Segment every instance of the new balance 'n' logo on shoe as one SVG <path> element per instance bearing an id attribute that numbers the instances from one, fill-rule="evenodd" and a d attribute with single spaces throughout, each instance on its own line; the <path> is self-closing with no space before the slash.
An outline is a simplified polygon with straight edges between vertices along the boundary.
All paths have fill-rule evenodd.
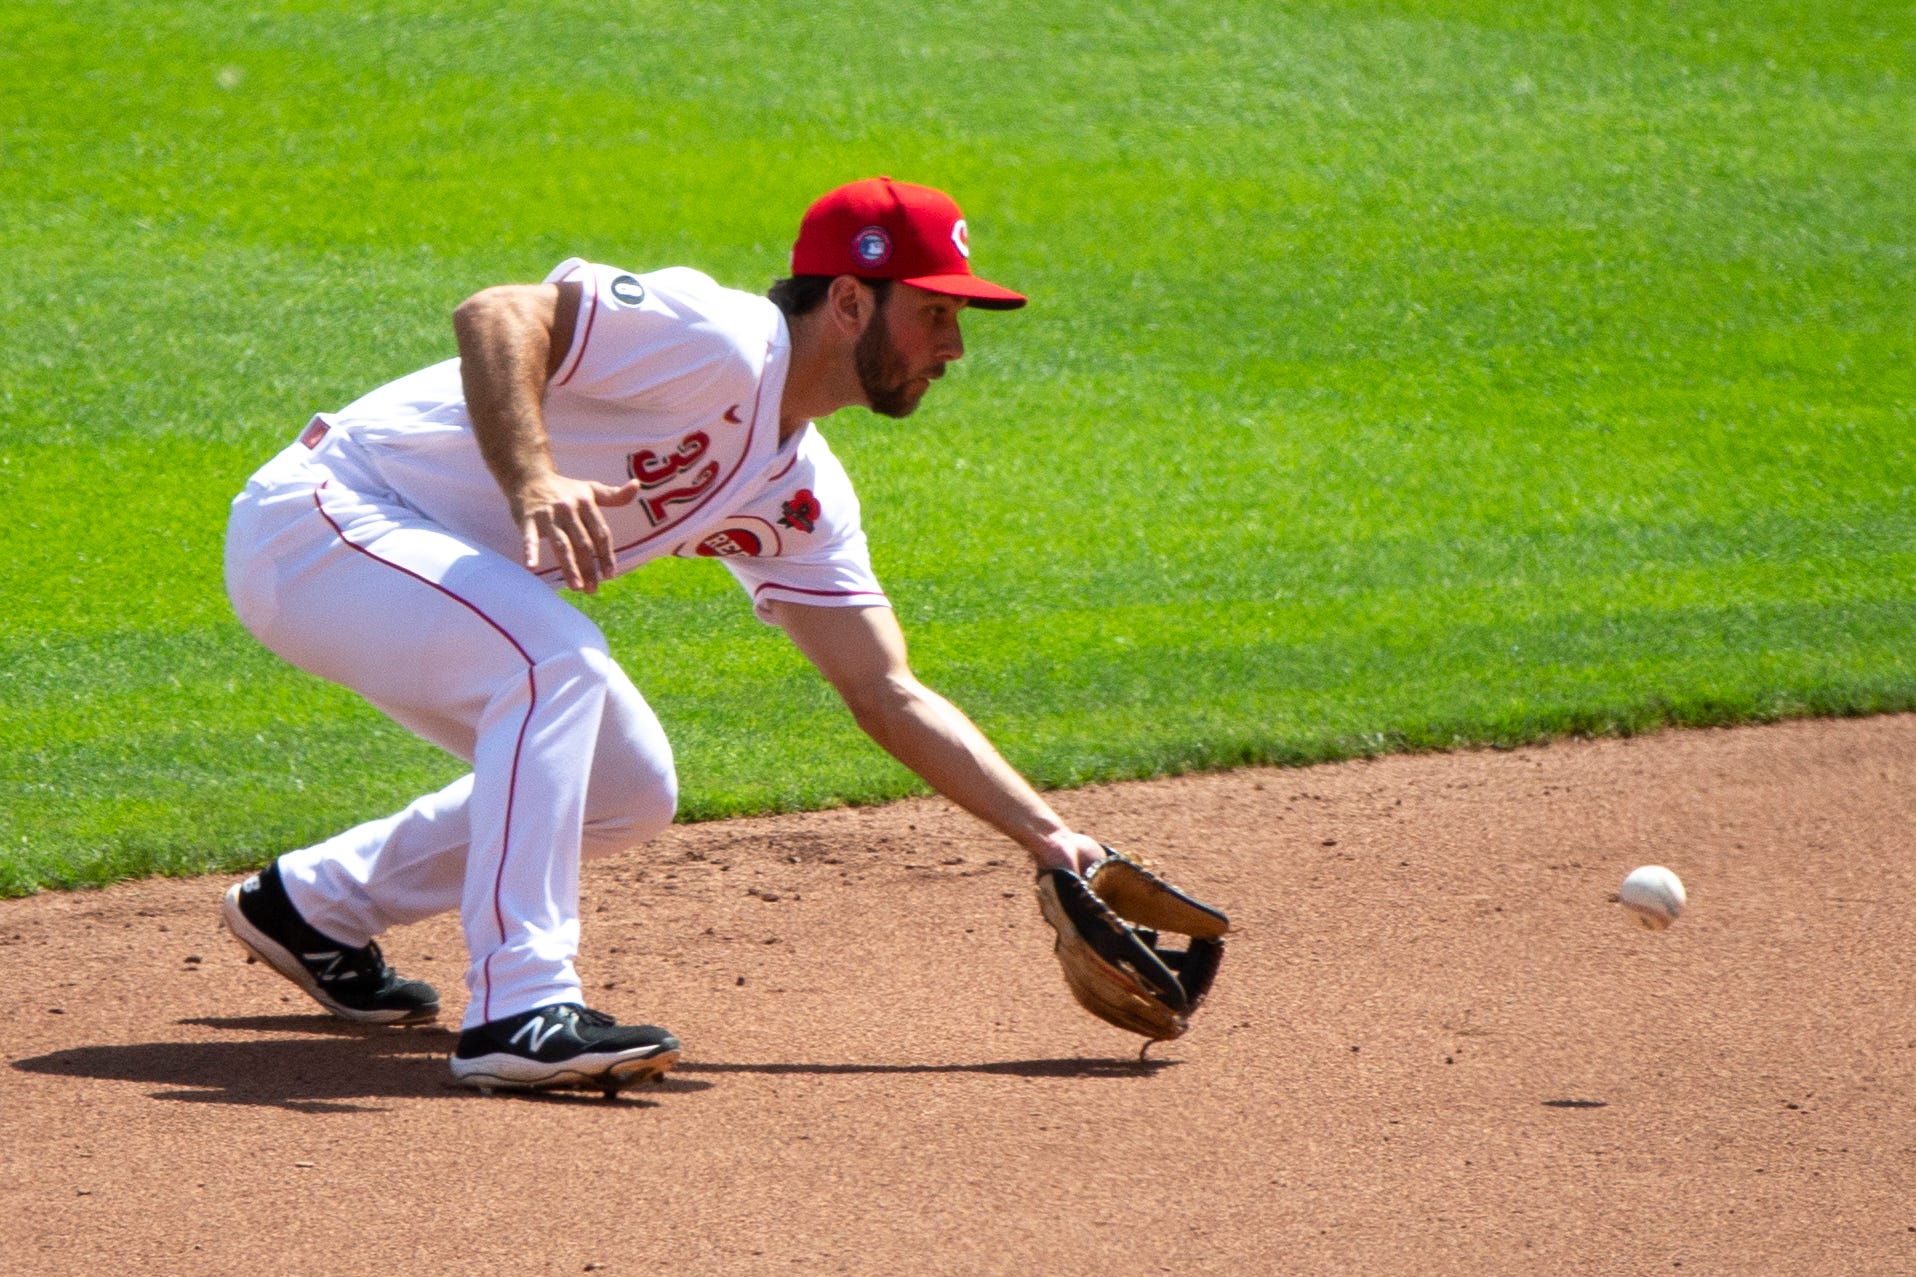
<path id="1" fill-rule="evenodd" d="M 619 1026 L 613 1018 L 575 1003 L 544 1007 L 464 1030 L 450 1064 L 456 1082 L 482 1089 L 586 1089 L 610 1092 L 633 1083 L 661 1076 L 679 1060 L 680 1042 L 665 1029 L 649 1025 Z"/>
<path id="2" fill-rule="evenodd" d="M 526 1019 L 522 1027 L 511 1036 L 508 1044 L 536 1056 L 553 1036 L 569 1027 L 565 1019 L 556 1015 L 549 1017 L 531 1017 Z"/>
<path id="3" fill-rule="evenodd" d="M 440 1006 L 438 993 L 425 982 L 400 978 L 384 961 L 377 943 L 358 948 L 343 946 L 310 926 L 289 900 L 275 864 L 227 890 L 222 908 L 227 928 L 246 951 L 301 988 L 324 1008 L 342 1018 L 366 1023 L 415 1024 L 435 1020 Z"/>
<path id="4" fill-rule="evenodd" d="M 352 971 L 342 971 L 340 967 L 345 955 L 341 950 L 300 954 L 303 964 L 322 983 L 350 978 Z"/>

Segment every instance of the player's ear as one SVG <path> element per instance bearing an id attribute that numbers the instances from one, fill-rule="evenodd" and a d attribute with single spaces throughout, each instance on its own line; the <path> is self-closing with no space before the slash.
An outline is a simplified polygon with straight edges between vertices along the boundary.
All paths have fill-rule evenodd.
<path id="1" fill-rule="evenodd" d="M 869 285 L 851 275 L 839 275 L 832 280 L 827 293 L 826 304 L 827 312 L 836 328 L 849 340 L 860 335 L 876 309 L 876 295 Z"/>

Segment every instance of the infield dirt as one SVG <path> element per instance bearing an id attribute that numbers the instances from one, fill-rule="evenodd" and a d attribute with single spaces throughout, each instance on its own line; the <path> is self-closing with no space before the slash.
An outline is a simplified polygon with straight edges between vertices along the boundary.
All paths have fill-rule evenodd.
<path id="1" fill-rule="evenodd" d="M 448 1086 L 449 1030 L 363 1030 L 328 1019 L 219 932 L 220 879 L 159 881 L 0 903 L 0 1044 L 8 1065 L 0 1117 L 0 1270 L 10 1273 L 272 1274 L 1199 1274 L 1916 1273 L 1916 910 L 1916 715 L 1649 736 L 1104 786 L 1053 796 L 1066 816 L 1228 908 L 1237 926 L 1216 991 L 1187 1036 L 1137 1060 L 1137 1043 L 1078 1010 L 1057 975 L 1022 854 L 940 800 L 688 827 L 586 870 L 584 975 L 596 1006 L 675 1029 L 688 1054 L 665 1084 L 621 1097 L 485 1098 Z M 453 1024 L 464 1001 L 457 922 L 445 918 L 386 937 L 389 959 L 440 986 Z M 1689 886 L 1689 912 L 1661 935 L 1628 926 L 1613 892 L 1630 867 L 1667 863 Z"/>

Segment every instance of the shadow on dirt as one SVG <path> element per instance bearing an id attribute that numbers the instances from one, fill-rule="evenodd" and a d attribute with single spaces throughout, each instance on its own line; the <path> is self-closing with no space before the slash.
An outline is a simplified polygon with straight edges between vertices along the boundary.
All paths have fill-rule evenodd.
<path id="1" fill-rule="evenodd" d="M 1095 1079 L 1100 1078 L 1134 1079 L 1149 1076 L 1176 1065 L 1179 1061 L 1126 1058 L 1088 1059 L 1080 1058 L 938 1064 L 780 1063 L 687 1062 L 679 1065 L 675 1073 L 843 1074 L 937 1074 L 964 1073 L 1035 1078 Z"/>
<path id="2" fill-rule="evenodd" d="M 244 1041 L 165 1042 L 75 1047 L 13 1062 L 12 1067 L 23 1072 L 152 1084 L 174 1088 L 152 1092 L 153 1098 L 190 1102 L 269 1106 L 306 1113 L 381 1112 L 380 1100 L 445 1094 L 446 1062 L 457 1037 L 450 1031 L 434 1027 L 403 1029 L 357 1026 L 329 1018 L 285 1016 L 188 1020 L 180 1023 L 240 1031 L 301 1034 L 305 1036 Z"/>
<path id="3" fill-rule="evenodd" d="M 403 1028 L 357 1025 L 322 1015 L 187 1018 L 178 1024 L 246 1034 L 276 1035 L 251 1039 L 82 1046 L 12 1062 L 21 1072 L 158 1085 L 151 1098 L 184 1102 L 263 1106 L 310 1114 L 386 1111 L 388 1100 L 472 1097 L 478 1092 L 452 1084 L 446 1062 L 458 1038 L 455 1030 L 437 1025 Z M 1076 1058 L 924 1064 L 685 1062 L 646 1093 L 658 1096 L 708 1090 L 715 1084 L 693 1076 L 733 1073 L 779 1075 L 965 1074 L 1072 1079 L 1144 1079 L 1178 1063 L 1173 1060 Z M 604 1097 L 589 1093 L 554 1092 L 516 1097 L 550 1103 L 606 1103 Z M 621 1095 L 625 1107 L 653 1107 L 629 1091 Z"/>
<path id="4" fill-rule="evenodd" d="M 174 1022 L 183 1026 L 196 1026 L 231 1031 L 337 1036 L 359 1039 L 397 1034 L 417 1035 L 425 1038 L 442 1037 L 446 1039 L 445 1048 L 449 1053 L 455 1033 L 446 1026 L 438 1023 L 413 1026 L 386 1026 L 359 1024 L 323 1014 L 229 1017 L 190 1017 Z"/>

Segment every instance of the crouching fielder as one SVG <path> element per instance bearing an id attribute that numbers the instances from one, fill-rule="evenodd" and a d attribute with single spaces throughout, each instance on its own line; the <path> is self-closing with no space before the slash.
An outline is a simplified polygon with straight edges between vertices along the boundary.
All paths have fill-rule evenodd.
<path id="1" fill-rule="evenodd" d="M 284 856 L 226 893 L 224 919 L 241 944 L 338 1016 L 374 1023 L 413 1024 L 437 1017 L 439 994 L 386 965 L 376 939 L 390 928 L 457 908 L 469 952 L 467 1006 L 451 1068 L 457 1081 L 485 1088 L 616 1087 L 669 1070 L 681 1044 L 660 1026 L 622 1024 L 585 1006 L 576 969 L 580 860 L 642 843 L 670 825 L 677 801 L 672 752 L 656 718 L 592 621 L 564 599 L 664 555 L 717 558 L 737 577 L 759 617 L 783 630 L 842 695 L 864 731 L 929 784 L 1027 849 L 1039 869 L 1085 870 L 1104 854 L 1095 840 L 1069 829 L 959 710 L 915 680 L 897 622 L 872 571 L 853 487 L 813 421 L 851 404 L 903 418 L 964 349 L 959 322 L 965 308 L 1015 310 L 1026 299 L 971 273 L 966 224 L 945 193 L 877 178 L 829 191 L 803 215 L 789 276 L 758 298 L 681 267 L 640 274 L 573 258 L 538 284 L 487 288 L 454 313 L 458 357 L 401 378 L 310 424 L 232 503 L 225 576 L 239 618 L 263 643 L 300 668 L 353 689 L 397 722 L 470 763 L 469 774 L 397 812 Z"/>

